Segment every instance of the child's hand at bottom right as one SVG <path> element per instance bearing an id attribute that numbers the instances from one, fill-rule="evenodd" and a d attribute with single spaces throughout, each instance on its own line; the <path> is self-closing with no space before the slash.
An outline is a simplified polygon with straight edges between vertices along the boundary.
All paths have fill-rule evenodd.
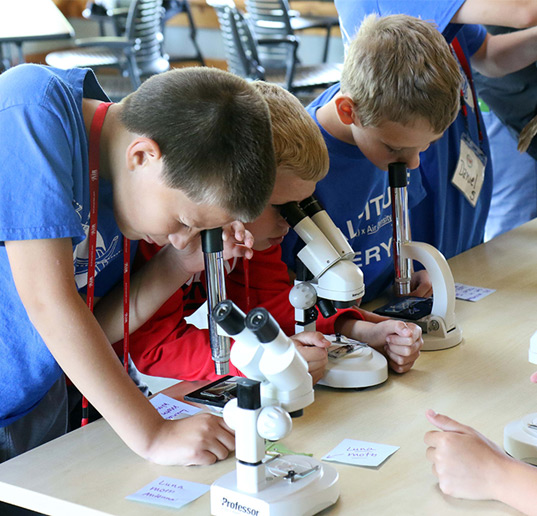
<path id="1" fill-rule="evenodd" d="M 501 448 L 471 427 L 463 425 L 448 417 L 428 410 L 425 415 L 429 421 L 442 431 L 430 431 L 425 434 L 424 442 L 429 446 L 426 452 L 427 459 L 433 463 L 433 474 L 439 478 L 439 487 L 444 493 L 458 498 L 477 499 L 491 499 L 500 501 L 530 516 L 537 516 L 537 468 L 508 456 Z M 537 372 L 529 378 L 533 383 L 537 383 Z"/>
<path id="2" fill-rule="evenodd" d="M 428 410 L 425 415 L 429 421 L 442 431 L 430 431 L 425 434 L 424 440 L 428 447 L 426 454 L 427 459 L 433 464 L 433 472 L 439 480 L 439 486 L 443 493 L 456 497 L 477 500 L 490 499 L 498 499 L 497 489 L 508 462 L 513 461 L 498 446 L 471 427 L 462 424 L 444 415 L 436 414 L 433 410 Z"/>

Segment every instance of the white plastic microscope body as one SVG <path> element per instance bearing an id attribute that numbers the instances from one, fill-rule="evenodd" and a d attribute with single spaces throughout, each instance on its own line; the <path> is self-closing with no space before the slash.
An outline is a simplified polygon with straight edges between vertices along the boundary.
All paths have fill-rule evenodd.
<path id="1" fill-rule="evenodd" d="M 504 429 L 504 448 L 507 453 L 515 458 L 533 465 L 537 466 L 537 413 L 532 413 L 525 416 L 520 420 L 513 421 L 506 425 Z M 530 363 L 537 364 L 537 331 L 530 339 L 530 344 L 528 356 Z"/>
<path id="2" fill-rule="evenodd" d="M 289 295 L 290 302 L 295 308 L 295 332 L 316 330 L 315 317 L 310 319 L 309 315 L 320 298 L 331 302 L 353 304 L 364 296 L 363 273 L 353 261 L 355 253 L 345 237 L 326 212 L 313 197 L 307 201 L 314 206 L 314 212 L 310 217 L 298 207 L 290 204 L 283 207 L 286 211 L 284 216 L 305 244 L 297 256 L 314 278 L 306 281 L 297 280 Z M 328 363 L 325 374 L 318 384 L 337 388 L 361 388 L 383 383 L 388 377 L 387 360 L 382 354 L 362 343 L 340 336 L 331 335 L 326 337 L 334 343 L 330 349 Z M 347 349 L 346 353 L 337 353 L 342 348 Z"/>
<path id="3" fill-rule="evenodd" d="M 298 252 L 297 257 L 313 275 L 313 279 L 307 282 L 314 287 L 318 297 L 339 302 L 351 302 L 359 300 L 364 294 L 363 274 L 359 268 L 352 260 L 355 254 L 353 250 L 341 232 L 330 219 L 324 211 L 311 217 L 306 216 L 292 227 L 306 245 Z M 320 220 L 320 226 L 316 222 Z"/>
<path id="4" fill-rule="evenodd" d="M 410 294 L 410 283 L 412 268 L 412 259 L 422 264 L 429 275 L 433 292 L 433 303 L 430 315 L 424 317 L 418 321 L 423 331 L 423 350 L 438 350 L 452 347 L 462 342 L 462 332 L 456 321 L 455 312 L 455 285 L 451 270 L 443 254 L 431 245 L 425 243 L 412 241 L 410 237 L 410 226 L 408 210 L 407 168 L 405 163 L 391 163 L 388 168 L 392 207 L 393 241 L 393 248 L 395 271 L 395 287 L 397 295 L 404 296 Z"/>
<path id="5" fill-rule="evenodd" d="M 292 431 L 292 421 L 288 413 L 282 407 L 276 406 L 262 407 L 261 402 L 252 408 L 243 408 L 238 406 L 238 397 L 227 403 L 224 408 L 223 415 L 225 423 L 235 431 L 236 444 L 235 455 L 237 460 L 236 467 L 236 481 L 238 490 L 248 493 L 258 493 L 266 487 L 266 470 L 264 461 L 265 455 L 265 439 L 276 441 L 285 437 Z M 247 382 L 252 380 L 241 379 L 237 382 Z"/>
<path id="6" fill-rule="evenodd" d="M 231 360 L 248 378 L 237 380 L 237 398 L 227 403 L 223 411 L 224 420 L 236 433 L 236 469 L 215 481 L 211 487 L 211 514 L 219 516 L 243 513 L 269 516 L 308 515 L 317 513 L 336 502 L 339 496 L 338 473 L 334 468 L 307 456 L 287 456 L 265 459 L 265 439 L 273 441 L 281 439 L 290 433 L 293 424 L 286 408 L 297 411 L 313 402 L 312 380 L 307 370 L 307 365 L 289 338 L 285 336 L 275 321 L 264 308 L 256 308 L 246 316 L 230 301 L 224 301 L 215 308 L 215 320 L 224 331 L 235 339 Z"/>
<path id="7" fill-rule="evenodd" d="M 455 284 L 451 270 L 443 254 L 431 245 L 421 242 L 410 241 L 402 244 L 401 249 L 402 257 L 418 261 L 422 264 L 429 274 L 433 292 L 433 303 L 430 315 L 423 318 L 419 321 L 424 329 L 423 336 L 424 344 L 422 350 L 429 351 L 445 349 L 458 345 L 462 340 L 462 331 L 456 320 L 455 311 Z"/>
<path id="8" fill-rule="evenodd" d="M 235 339 L 235 343 L 231 350 L 231 361 L 246 377 L 261 382 L 261 402 L 263 406 L 276 405 L 282 406 L 285 410 L 292 413 L 303 409 L 314 401 L 313 385 L 306 360 L 297 352 L 293 342 L 278 326 L 278 332 L 270 342 L 261 343 L 254 333 L 245 326 L 239 327 L 235 330 L 229 327 L 225 327 L 219 324 L 226 334 Z M 244 319 L 246 315 L 237 307 L 233 305 L 233 312 Z M 226 301 L 222 305 L 229 306 L 232 302 Z M 254 309 L 251 314 L 256 310 L 260 311 L 263 309 Z"/>

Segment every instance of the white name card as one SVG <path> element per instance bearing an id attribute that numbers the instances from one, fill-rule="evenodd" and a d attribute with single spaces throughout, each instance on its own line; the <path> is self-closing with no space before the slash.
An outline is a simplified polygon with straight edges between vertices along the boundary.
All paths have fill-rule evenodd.
<path id="1" fill-rule="evenodd" d="M 161 476 L 135 493 L 126 497 L 129 500 L 143 502 L 175 508 L 179 508 L 194 500 L 209 491 L 211 486 L 207 485 L 169 477 Z"/>
<path id="2" fill-rule="evenodd" d="M 353 465 L 374 467 L 378 466 L 399 449 L 399 446 L 395 446 L 349 439 L 345 439 L 326 455 L 321 460 L 330 461 Z"/>

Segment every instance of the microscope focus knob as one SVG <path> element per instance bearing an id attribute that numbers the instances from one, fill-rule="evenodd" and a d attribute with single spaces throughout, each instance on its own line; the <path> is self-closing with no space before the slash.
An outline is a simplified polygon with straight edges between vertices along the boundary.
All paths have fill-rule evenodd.
<path id="1" fill-rule="evenodd" d="M 236 428 L 237 415 L 238 411 L 238 406 L 237 399 L 233 398 L 225 404 L 222 414 L 223 418 L 225 422 L 231 429 L 235 430 Z"/>
<path id="2" fill-rule="evenodd" d="M 270 406 L 262 409 L 258 417 L 257 424 L 257 430 L 259 435 L 263 438 L 272 441 L 276 441 L 285 437 L 291 432 L 292 426 L 292 421 L 290 415 L 282 407 L 276 406 Z"/>
<path id="3" fill-rule="evenodd" d="M 289 294 L 289 298 L 291 305 L 297 309 L 306 310 L 312 307 L 316 304 L 317 298 L 317 294 L 315 289 L 309 282 L 303 282 L 299 283 L 292 288 Z"/>

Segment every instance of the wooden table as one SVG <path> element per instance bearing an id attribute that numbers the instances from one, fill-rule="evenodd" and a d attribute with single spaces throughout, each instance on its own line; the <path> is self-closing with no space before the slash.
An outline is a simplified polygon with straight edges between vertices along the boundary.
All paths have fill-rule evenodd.
<path id="1" fill-rule="evenodd" d="M 61 39 L 68 39 L 74 36 L 74 29 L 52 0 L 0 0 L 0 51 L 3 44 L 13 43 L 17 46 L 19 55 L 19 62 L 24 62 L 24 57 L 21 44 L 28 41 L 37 41 Z M 11 64 L 4 58 L 4 65 L 7 69 Z"/>
<path id="2" fill-rule="evenodd" d="M 448 350 L 423 353 L 411 372 L 401 376 L 392 374 L 384 385 L 360 391 L 316 388 L 316 402 L 294 421 L 294 431 L 281 442 L 296 452 L 309 452 L 319 459 L 346 437 L 400 446 L 399 450 L 376 470 L 332 463 L 340 475 L 341 496 L 336 505 L 323 513 L 332 515 L 399 516 L 413 515 L 501 515 L 518 513 L 499 503 L 459 500 L 442 495 L 425 456 L 424 433 L 431 428 L 424 416 L 425 409 L 432 408 L 478 428 L 496 442 L 501 443 L 505 424 L 537 409 L 537 387 L 529 382 L 529 376 L 536 368 L 527 361 L 529 338 L 536 331 L 537 277 L 536 262 L 537 220 L 450 260 L 455 280 L 466 284 L 496 289 L 495 293 L 475 303 L 456 301 L 457 315 L 464 332 L 462 345 Z M 209 484 L 235 466 L 232 458 L 211 467 L 164 467 L 145 462 L 129 450 L 112 431 L 105 421 L 101 420 L 0 465 L 0 500 L 52 514 L 170 515 L 170 509 L 127 501 L 125 497 L 162 475 Z M 207 494 L 180 510 L 183 515 L 205 515 L 211 512 Z M 176 397 L 193 388 L 182 383 L 170 388 L 165 393 Z"/>

